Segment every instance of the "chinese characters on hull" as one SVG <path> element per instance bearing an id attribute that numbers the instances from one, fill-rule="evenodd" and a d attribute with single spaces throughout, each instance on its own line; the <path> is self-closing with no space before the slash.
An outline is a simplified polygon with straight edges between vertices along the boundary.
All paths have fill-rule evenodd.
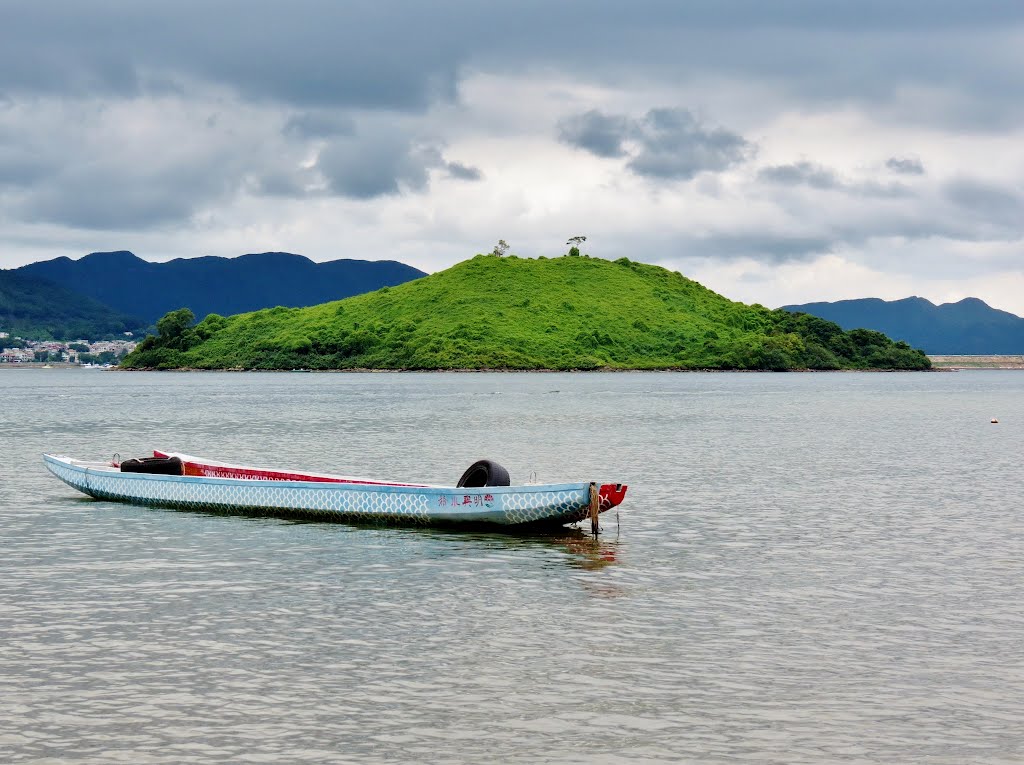
<path id="1" fill-rule="evenodd" d="M 482 495 L 439 495 L 437 501 L 438 507 L 449 507 L 456 508 L 466 506 L 471 507 L 492 508 L 494 505 L 494 495 L 490 494 Z"/>

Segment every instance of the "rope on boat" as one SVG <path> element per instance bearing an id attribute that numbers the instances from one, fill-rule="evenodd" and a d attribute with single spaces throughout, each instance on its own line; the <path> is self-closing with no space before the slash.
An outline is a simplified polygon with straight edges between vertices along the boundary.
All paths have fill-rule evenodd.
<path id="1" fill-rule="evenodd" d="M 599 521 L 600 497 L 596 482 L 591 482 L 589 487 L 590 495 L 590 506 L 589 504 L 592 533 L 596 536 L 599 532 Z"/>

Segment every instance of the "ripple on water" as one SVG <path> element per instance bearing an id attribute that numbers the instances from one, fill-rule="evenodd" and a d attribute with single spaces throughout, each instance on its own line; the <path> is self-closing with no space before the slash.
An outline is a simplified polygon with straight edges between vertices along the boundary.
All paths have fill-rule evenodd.
<path id="1" fill-rule="evenodd" d="M 0 747 L 11 763 L 436 762 L 936 762 L 1017 762 L 1023 759 L 1024 528 L 1013 498 L 1021 494 L 1020 452 L 1024 375 L 130 375 L 69 372 L 61 378 L 0 374 L 6 408 L 23 413 L 3 435 L 13 445 L 0 494 Z M 367 528 L 163 511 L 84 500 L 45 474 L 37 454 L 47 450 L 94 456 L 142 453 L 156 446 L 316 469 L 449 482 L 478 457 L 496 457 L 520 478 L 535 470 L 542 480 L 601 474 L 632 484 L 618 524 L 608 516 L 599 542 L 576 530 L 540 537 Z"/>

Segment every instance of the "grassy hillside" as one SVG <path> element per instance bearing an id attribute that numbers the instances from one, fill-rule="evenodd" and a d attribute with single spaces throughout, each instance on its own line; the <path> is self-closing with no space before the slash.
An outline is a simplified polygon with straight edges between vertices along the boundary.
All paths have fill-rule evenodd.
<path id="1" fill-rule="evenodd" d="M 190 316 L 180 312 L 161 319 L 160 336 L 147 339 L 124 365 L 139 368 L 352 369 L 486 369 L 700 368 L 747 369 L 928 368 L 925 355 L 868 330 L 845 333 L 836 325 L 815 317 L 735 303 L 672 271 L 623 259 L 615 262 L 582 257 L 531 260 L 482 254 L 442 272 L 401 285 L 336 302 L 300 309 L 277 308 L 228 317 L 212 315 L 193 328 L 188 326 Z"/>
<path id="2" fill-rule="evenodd" d="M 142 321 L 129 317 L 98 302 L 52 282 L 26 276 L 11 270 L 0 270 L 0 331 L 31 339 L 71 340 L 76 339 L 100 339 L 111 336 L 121 336 L 125 332 L 141 333 L 147 327 Z"/>

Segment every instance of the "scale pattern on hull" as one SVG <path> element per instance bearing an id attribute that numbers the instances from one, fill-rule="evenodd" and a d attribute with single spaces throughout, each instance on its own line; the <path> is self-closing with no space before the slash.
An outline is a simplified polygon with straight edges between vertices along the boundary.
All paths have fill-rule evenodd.
<path id="1" fill-rule="evenodd" d="M 504 491 L 497 487 L 479 489 L 367 487 L 359 490 L 351 485 L 318 484 L 306 487 L 290 482 L 182 478 L 87 470 L 53 459 L 47 459 L 47 467 L 65 483 L 96 498 L 180 509 L 300 514 L 306 516 L 348 520 L 378 519 L 406 524 L 424 524 L 454 522 L 481 522 L 507 525 L 545 521 L 568 523 L 587 518 L 589 504 L 586 490 L 568 486 L 534 491 Z M 455 499 L 466 500 L 465 506 L 456 505 Z"/>
<path id="2" fill-rule="evenodd" d="M 504 513 L 510 523 L 527 523 L 539 520 L 543 517 L 552 515 L 567 516 L 565 522 L 576 522 L 588 516 L 589 504 L 578 491 L 502 494 Z M 544 507 L 544 515 L 538 515 L 538 506 Z"/>

